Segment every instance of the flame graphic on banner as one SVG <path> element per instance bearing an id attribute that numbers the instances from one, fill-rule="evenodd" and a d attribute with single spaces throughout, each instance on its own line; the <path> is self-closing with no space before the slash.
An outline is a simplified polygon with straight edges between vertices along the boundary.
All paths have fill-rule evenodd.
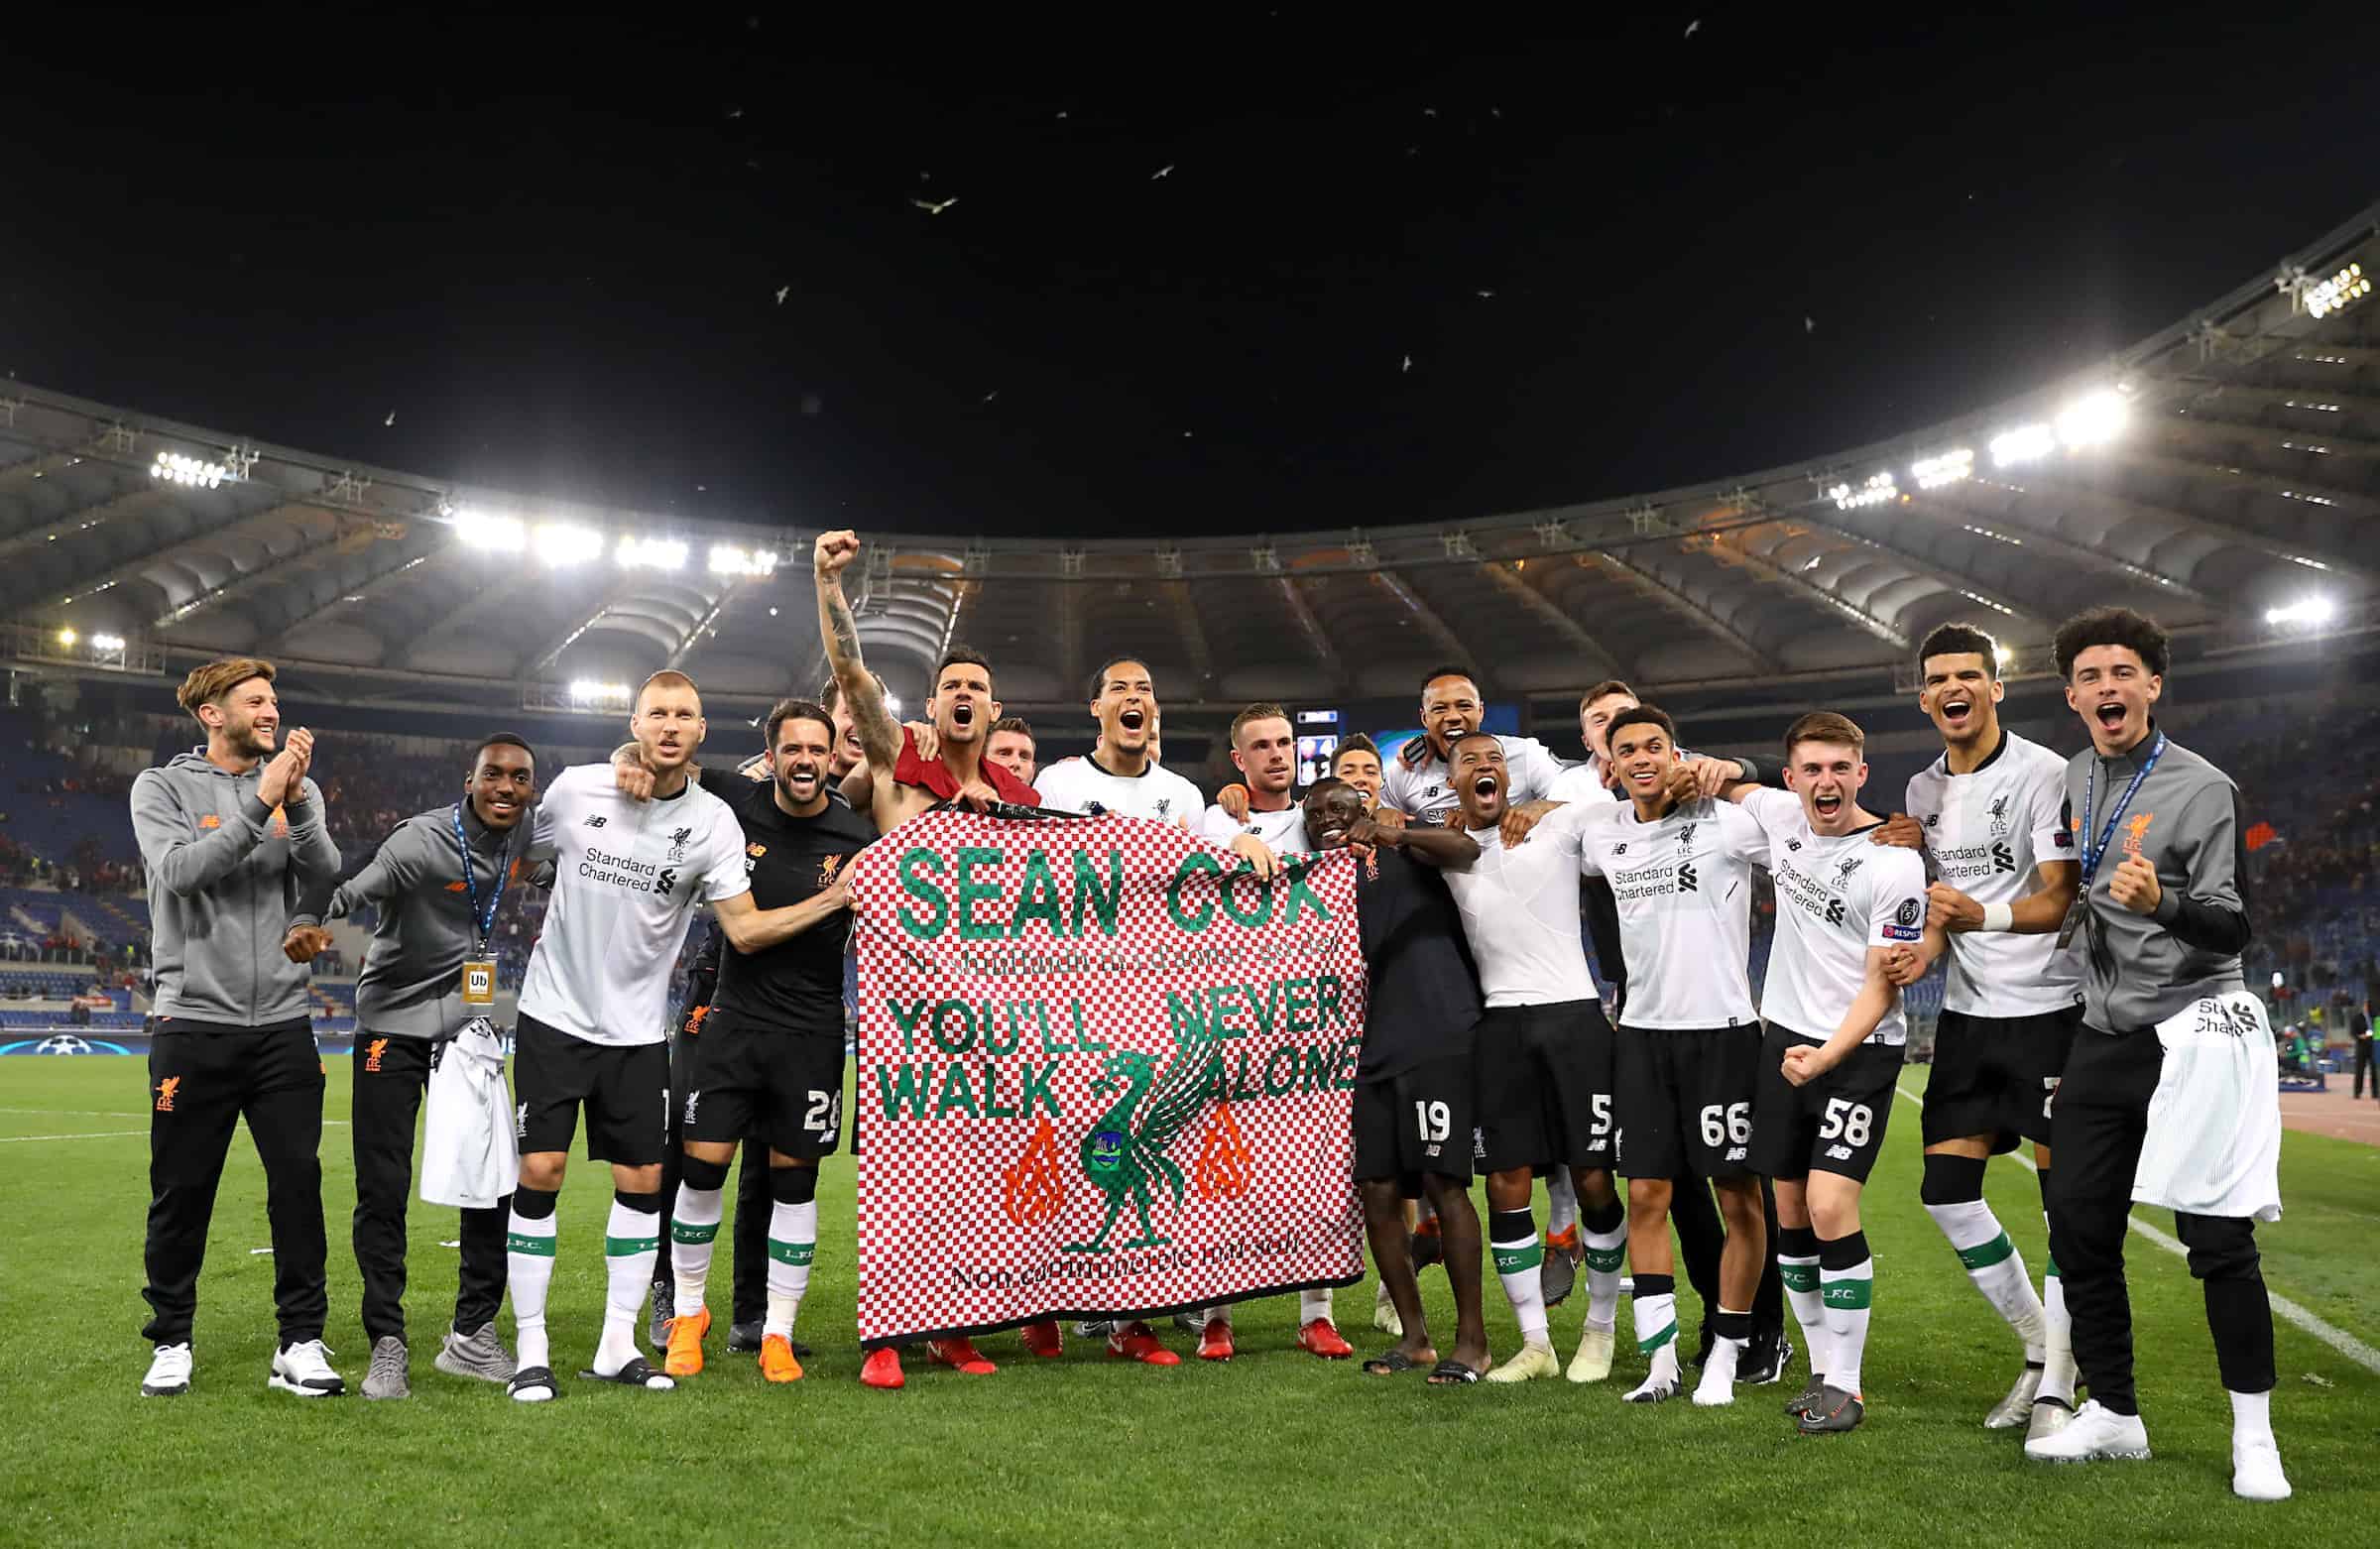
<path id="1" fill-rule="evenodd" d="M 1053 1130 L 1045 1116 L 1013 1165 L 1003 1169 L 1003 1210 L 1010 1220 L 1018 1226 L 1039 1225 L 1054 1219 L 1064 1205 L 1064 1195 L 1057 1172 Z"/>
<path id="2" fill-rule="evenodd" d="M 1212 1201 L 1219 1198 L 1244 1199 L 1249 1194 L 1251 1153 L 1228 1105 L 1219 1103 L 1204 1134 L 1193 1176 L 1193 1185 L 1201 1200 Z"/>

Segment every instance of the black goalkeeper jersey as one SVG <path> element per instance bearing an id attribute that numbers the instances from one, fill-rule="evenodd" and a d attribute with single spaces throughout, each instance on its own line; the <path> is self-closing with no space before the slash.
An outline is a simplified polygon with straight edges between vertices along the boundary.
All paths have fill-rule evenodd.
<path id="1" fill-rule="evenodd" d="M 734 809 L 746 838 L 746 863 L 756 907 L 764 910 L 799 903 L 825 890 L 876 836 L 873 826 L 837 794 L 830 794 L 825 811 L 808 818 L 791 816 L 776 805 L 773 781 L 754 781 L 737 773 L 702 771 L 702 784 Z M 721 952 L 719 980 L 713 1007 L 745 1023 L 839 1039 L 843 1036 L 842 985 L 851 916 L 846 910 L 756 954 L 744 954 L 727 945 Z"/>

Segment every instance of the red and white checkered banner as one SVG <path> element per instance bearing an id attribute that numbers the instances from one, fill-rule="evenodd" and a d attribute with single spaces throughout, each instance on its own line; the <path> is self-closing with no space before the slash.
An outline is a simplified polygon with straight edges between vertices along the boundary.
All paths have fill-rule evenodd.
<path id="1" fill-rule="evenodd" d="M 919 816 L 862 854 L 850 875 L 858 925 L 858 1322 L 863 1339 L 985 1331 L 1049 1317 L 1167 1312 L 1281 1290 L 1354 1281 L 1362 1272 L 1361 1217 L 1352 1185 L 1350 1107 L 1367 1004 L 1351 856 L 1298 859 L 1268 884 L 1175 828 L 1139 818 L 1003 819 L 950 809 Z"/>

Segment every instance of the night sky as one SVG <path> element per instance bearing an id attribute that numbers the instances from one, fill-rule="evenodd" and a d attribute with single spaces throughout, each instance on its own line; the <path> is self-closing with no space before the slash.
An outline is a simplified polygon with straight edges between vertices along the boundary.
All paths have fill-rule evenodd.
<path id="1" fill-rule="evenodd" d="M 774 12 L 681 5 L 625 22 L 560 15 L 431 22 L 402 11 L 164 20 L 57 6 L 10 19 L 8 235 L 0 241 L 0 369 L 37 384 L 340 459 L 696 518 L 1025 536 L 1269 531 L 1454 519 L 1720 479 L 1895 433 L 2042 384 L 2184 316 L 2380 194 L 2374 34 L 2352 6 L 2312 27 L 2182 16 L 1844 25 L 1795 8 L 1668 9 L 1566 40 L 1504 34 L 1489 9 L 1401 12 L 1125 9 L 966 36 L 894 7 L 880 37 L 830 36 Z"/>

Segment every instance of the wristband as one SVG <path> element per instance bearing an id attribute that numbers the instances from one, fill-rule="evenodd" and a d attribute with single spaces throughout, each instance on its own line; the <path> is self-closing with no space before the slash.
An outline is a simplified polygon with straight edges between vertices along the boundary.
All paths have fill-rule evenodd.
<path id="1" fill-rule="evenodd" d="M 1983 905 L 1981 930 L 1987 932 L 2007 932 L 2013 928 L 2012 905 L 1996 902 Z"/>

